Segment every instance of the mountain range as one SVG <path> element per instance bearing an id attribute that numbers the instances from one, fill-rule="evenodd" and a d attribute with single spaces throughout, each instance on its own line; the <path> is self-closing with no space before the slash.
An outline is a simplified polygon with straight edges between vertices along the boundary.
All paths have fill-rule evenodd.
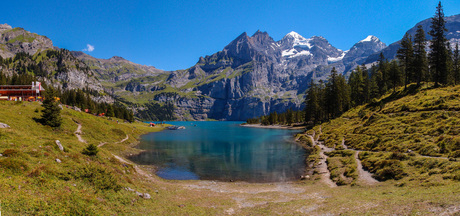
<path id="1" fill-rule="evenodd" d="M 400 42 L 391 43 L 388 47 L 376 37 L 371 35 L 356 43 L 347 51 L 337 49 L 321 36 L 306 38 L 295 32 L 288 33 L 280 41 L 275 41 L 267 32 L 257 31 L 251 36 L 243 32 L 220 51 L 211 55 L 200 57 L 195 65 L 185 70 L 163 71 L 151 66 L 140 65 L 116 56 L 109 59 L 98 59 L 79 51 L 72 51 L 68 61 L 69 65 L 83 64 L 87 67 L 72 67 L 65 74 L 49 78 L 57 81 L 53 84 L 65 88 L 80 88 L 87 87 L 108 93 L 113 97 L 132 104 L 160 103 L 174 103 L 176 116 L 181 120 L 243 120 L 268 114 L 273 111 L 282 112 L 288 109 L 298 110 L 303 108 L 304 97 L 310 80 L 325 80 L 334 66 L 340 74 L 348 75 L 357 65 L 365 64 L 370 65 L 376 62 L 381 51 L 388 59 L 394 59 Z M 3 58 L 12 57 L 20 51 L 36 56 L 48 50 L 58 50 L 47 37 L 28 32 L 21 28 L 12 28 L 6 24 L 0 26 L 0 54 Z M 460 15 L 446 17 L 447 36 L 452 46 L 460 40 Z M 419 23 L 407 32 L 413 36 L 417 25 L 422 25 L 425 31 L 429 32 L 430 18 Z M 106 97 L 105 100 L 113 100 Z"/>

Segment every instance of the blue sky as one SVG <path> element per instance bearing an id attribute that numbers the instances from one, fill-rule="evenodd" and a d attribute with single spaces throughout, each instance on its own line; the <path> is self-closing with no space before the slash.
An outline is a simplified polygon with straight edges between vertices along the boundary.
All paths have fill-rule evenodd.
<path id="1" fill-rule="evenodd" d="M 87 44 L 93 45 L 94 50 L 86 53 L 98 58 L 108 58 L 117 55 L 134 62 L 167 70 L 185 69 L 194 65 L 200 56 L 210 55 L 221 50 L 230 42 L 245 31 L 250 35 L 259 30 L 268 32 L 276 41 L 291 31 L 295 31 L 307 38 L 316 35 L 325 37 L 333 46 L 346 51 L 355 43 L 369 35 L 375 35 L 388 45 L 402 38 L 406 31 L 420 21 L 433 16 L 438 0 L 407 1 L 389 0 L 359 1 L 299 0 L 286 1 L 278 0 L 242 0 L 226 1 L 222 0 L 204 1 L 199 0 L 189 1 L 166 0 L 160 1 L 67 1 L 58 0 L 35 1 L 5 1 L 0 8 L 0 23 L 7 23 L 15 27 L 22 27 L 29 31 L 48 36 L 56 46 L 76 51 L 88 50 Z M 460 14 L 460 0 L 450 0 L 442 2 L 446 16 Z"/>

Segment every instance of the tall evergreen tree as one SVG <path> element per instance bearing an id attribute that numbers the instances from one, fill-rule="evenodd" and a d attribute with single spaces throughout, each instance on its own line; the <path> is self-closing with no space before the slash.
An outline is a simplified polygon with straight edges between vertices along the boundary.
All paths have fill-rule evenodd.
<path id="1" fill-rule="evenodd" d="M 447 31 L 445 24 L 444 14 L 441 2 L 439 2 L 434 16 L 431 21 L 431 30 L 429 31 L 429 35 L 432 36 L 430 47 L 431 51 L 429 55 L 429 59 L 430 67 L 434 83 L 436 88 L 441 84 L 446 84 L 448 75 L 448 52 L 446 35 L 445 34 Z"/>
<path id="2" fill-rule="evenodd" d="M 320 110 L 322 109 L 320 103 L 319 86 L 315 83 L 313 79 L 312 79 L 310 83 L 310 86 L 307 92 L 305 103 L 306 104 L 305 111 L 305 120 L 306 122 L 311 121 L 315 122 L 314 123 L 314 124 L 318 123 L 320 120 Z"/>
<path id="3" fill-rule="evenodd" d="M 402 76 L 400 69 L 398 65 L 397 61 L 393 60 L 390 62 L 389 77 L 390 82 L 391 80 L 391 85 L 393 89 L 393 92 L 395 92 L 397 87 L 400 85 Z"/>
<path id="4" fill-rule="evenodd" d="M 427 54 L 425 50 L 426 46 L 426 41 L 425 32 L 420 24 L 419 26 L 418 24 L 416 34 L 414 40 L 414 62 L 413 66 L 414 74 L 418 86 L 420 86 L 421 81 L 426 81 L 428 76 L 428 63 Z"/>
<path id="5" fill-rule="evenodd" d="M 407 32 L 400 43 L 400 47 L 397 52 L 397 57 L 400 61 L 404 74 L 405 80 L 404 78 L 405 89 L 409 83 L 413 81 L 413 55 L 414 53 L 412 39 L 411 37 Z"/>
<path id="6" fill-rule="evenodd" d="M 381 79 L 378 80 L 379 91 L 382 96 L 388 89 L 388 83 L 387 85 L 388 79 L 388 62 L 383 53 L 381 52 L 379 56 L 378 65 L 378 71 L 379 71 L 381 75 Z"/>
<path id="7" fill-rule="evenodd" d="M 60 114 L 61 108 L 60 108 L 58 103 L 55 99 L 56 94 L 55 89 L 51 87 L 45 90 L 45 99 L 43 102 L 42 106 L 44 109 L 42 112 L 42 116 L 41 120 L 43 125 L 48 125 L 54 128 L 60 127 L 62 123 L 62 119 Z"/>
<path id="8" fill-rule="evenodd" d="M 352 71 L 351 76 L 350 74 L 348 85 L 349 83 L 350 88 L 350 92 L 351 104 L 354 106 L 360 105 L 364 103 L 364 80 L 362 75 L 361 67 L 357 67 L 356 70 Z"/>
<path id="9" fill-rule="evenodd" d="M 367 67 L 363 64 L 361 67 L 363 81 L 363 102 L 366 103 L 370 101 L 370 80 L 369 73 Z"/>
<path id="10" fill-rule="evenodd" d="M 453 53 L 453 71 L 452 69 L 454 80 L 454 85 L 456 85 L 460 83 L 460 58 L 459 47 L 458 42 L 455 47 L 455 49 Z"/>

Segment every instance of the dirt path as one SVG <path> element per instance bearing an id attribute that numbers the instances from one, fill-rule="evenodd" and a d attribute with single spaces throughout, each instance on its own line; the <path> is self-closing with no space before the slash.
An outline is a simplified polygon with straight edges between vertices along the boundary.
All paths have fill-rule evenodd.
<path id="1" fill-rule="evenodd" d="M 126 137 L 120 141 L 116 143 L 122 143 L 130 138 L 129 137 L 127 134 Z"/>
<path id="2" fill-rule="evenodd" d="M 318 167 L 317 166 L 318 172 L 321 176 L 321 181 L 330 187 L 337 187 L 337 186 L 330 178 L 330 173 L 327 166 L 326 159 L 327 161 L 327 157 L 324 153 L 324 151 L 321 151 L 320 154 L 320 161 Z"/>
<path id="3" fill-rule="evenodd" d="M 355 152 L 354 156 L 357 163 L 358 177 L 358 181 L 368 185 L 372 185 L 378 183 L 378 181 L 371 176 L 373 175 L 369 172 L 364 170 L 362 166 L 362 164 L 358 157 L 359 151 L 355 151 Z"/>
<path id="4" fill-rule="evenodd" d="M 371 173 L 363 169 L 362 164 L 359 158 L 359 154 L 360 150 L 351 149 L 346 145 L 345 144 L 345 140 L 346 139 L 342 138 L 342 146 L 346 149 L 350 150 L 355 151 L 354 157 L 357 164 L 358 176 L 358 181 L 364 184 L 368 185 L 372 185 L 378 183 L 378 181 L 377 180 L 373 178 Z"/>
<path id="5" fill-rule="evenodd" d="M 79 141 L 83 143 L 87 143 L 81 136 L 82 132 L 81 130 L 82 126 L 81 124 L 76 122 L 78 126 L 76 131 L 74 133 L 77 137 Z"/>
<path id="6" fill-rule="evenodd" d="M 319 135 L 317 140 L 314 139 L 314 135 L 306 135 L 309 136 L 313 144 L 313 146 L 318 145 L 321 149 L 320 154 L 319 152 L 320 158 L 320 160 L 317 167 L 318 172 L 321 176 L 321 181 L 330 187 L 337 187 L 336 183 L 333 182 L 330 178 L 330 171 L 328 170 L 327 163 L 326 164 L 327 156 L 323 153 L 326 152 L 330 152 L 334 150 L 333 148 L 328 148 L 318 141 L 319 137 L 322 133 L 321 130 L 321 126 L 319 129 Z"/>
<path id="7" fill-rule="evenodd" d="M 348 149 L 348 148 L 345 144 L 345 140 L 346 139 L 342 138 L 342 143 L 341 144 L 344 149 Z"/>

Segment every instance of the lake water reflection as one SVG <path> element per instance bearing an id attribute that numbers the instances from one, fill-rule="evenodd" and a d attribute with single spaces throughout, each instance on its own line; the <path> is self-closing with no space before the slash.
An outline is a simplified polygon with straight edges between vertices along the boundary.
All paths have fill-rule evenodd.
<path id="1" fill-rule="evenodd" d="M 209 180 L 261 182 L 271 182 L 288 181 L 297 179 L 305 172 L 305 160 L 307 152 L 297 144 L 293 142 L 293 135 L 299 131 L 276 129 L 249 128 L 238 126 L 243 122 L 218 121 L 220 122 L 170 122 L 170 124 L 185 126 L 186 130 L 167 130 L 142 136 L 141 142 L 138 147 L 146 151 L 129 159 L 139 164 L 155 165 L 159 168 L 157 175 L 163 178 L 180 180 L 197 179 Z"/>

